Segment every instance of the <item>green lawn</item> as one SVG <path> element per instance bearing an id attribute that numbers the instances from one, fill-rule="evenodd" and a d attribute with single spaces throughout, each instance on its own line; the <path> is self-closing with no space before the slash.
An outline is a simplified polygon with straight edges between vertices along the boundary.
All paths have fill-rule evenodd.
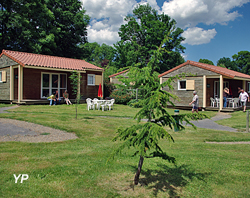
<path id="1" fill-rule="evenodd" d="M 233 113 L 231 118 L 229 119 L 217 121 L 218 124 L 220 124 L 234 128 L 238 129 L 240 131 L 245 131 L 246 127 L 246 112 L 240 111 L 238 111 Z"/>
<path id="2" fill-rule="evenodd" d="M 29 121 L 76 133 L 79 139 L 53 143 L 37 143 L 5 142 L 0 143 L 0 197 L 130 197 L 246 197 L 250 197 L 250 169 L 249 160 L 250 146 L 245 144 L 235 145 L 205 144 L 205 141 L 250 141 L 250 133 L 236 133 L 203 129 L 195 130 L 188 126 L 185 131 L 175 132 L 169 130 L 176 142 L 171 144 L 167 141 L 161 141 L 161 145 L 168 154 L 176 158 L 177 162 L 176 166 L 160 159 L 145 159 L 139 185 L 133 187 L 133 180 L 139 157 L 132 157 L 133 149 L 129 150 L 107 163 L 111 150 L 120 143 L 111 141 L 115 134 L 117 127 L 122 126 L 126 127 L 136 123 L 132 118 L 138 110 L 122 105 L 116 105 L 113 111 L 87 111 L 85 103 L 78 108 L 78 120 L 75 119 L 75 107 L 65 105 L 57 106 L 40 105 L 30 106 L 22 106 L 16 109 L 12 109 L 9 114 L 0 114 L 1 117 Z M 234 118 L 226 122 L 239 124 L 244 116 L 242 112 L 237 112 L 232 114 Z M 13 174 L 29 174 L 29 179 L 25 181 L 16 183 Z M 216 112 L 205 112 L 208 116 L 213 116 Z M 179 111 L 184 114 L 187 111 Z"/>
<path id="3" fill-rule="evenodd" d="M 4 107 L 8 107 L 13 106 L 15 105 L 6 104 L 0 103 L 0 108 Z"/>

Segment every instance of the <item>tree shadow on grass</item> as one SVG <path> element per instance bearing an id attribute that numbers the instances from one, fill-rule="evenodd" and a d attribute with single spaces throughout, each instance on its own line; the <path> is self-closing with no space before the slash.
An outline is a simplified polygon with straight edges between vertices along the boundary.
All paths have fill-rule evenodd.
<path id="1" fill-rule="evenodd" d="M 168 193 L 170 197 L 180 197 L 180 192 L 181 192 L 183 187 L 184 187 L 194 179 L 197 179 L 201 181 L 205 182 L 204 178 L 211 173 L 198 173 L 187 165 L 176 166 L 172 168 L 165 165 L 159 164 L 158 164 L 156 169 L 152 169 L 142 170 L 141 174 L 141 178 L 139 180 L 139 184 L 143 186 L 147 186 L 148 189 L 153 189 L 153 192 L 154 196 L 157 196 L 159 192 L 163 192 Z M 136 172 L 137 168 L 138 167 L 134 167 Z"/>
<path id="2" fill-rule="evenodd" d="M 95 119 L 92 117 L 83 117 L 83 119 Z"/>

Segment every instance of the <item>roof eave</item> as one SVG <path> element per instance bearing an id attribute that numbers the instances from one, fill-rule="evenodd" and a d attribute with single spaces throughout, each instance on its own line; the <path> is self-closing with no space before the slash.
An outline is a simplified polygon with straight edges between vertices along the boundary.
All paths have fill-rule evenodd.
<path id="1" fill-rule="evenodd" d="M 110 75 L 109 78 L 111 78 L 119 75 L 124 73 L 130 69 L 126 69 L 126 70 L 119 72 L 115 74 Z"/>
<path id="2" fill-rule="evenodd" d="M 24 68 L 25 66 L 25 64 L 18 60 L 13 57 L 7 53 L 6 54 L 5 50 L 3 50 L 1 56 L 3 54 L 10 58 L 14 61 L 23 66 Z"/>

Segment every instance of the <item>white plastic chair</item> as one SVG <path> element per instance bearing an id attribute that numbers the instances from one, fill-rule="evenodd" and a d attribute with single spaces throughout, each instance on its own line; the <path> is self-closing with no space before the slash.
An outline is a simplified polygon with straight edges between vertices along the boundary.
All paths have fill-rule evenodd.
<path id="1" fill-rule="evenodd" d="M 111 99 L 110 103 L 109 103 L 106 105 L 110 108 L 108 109 L 111 110 L 115 101 L 115 99 Z"/>
<path id="2" fill-rule="evenodd" d="M 94 105 L 92 101 L 92 99 L 88 98 L 86 100 L 87 104 L 87 108 L 88 112 L 90 109 L 94 109 Z"/>
<path id="3" fill-rule="evenodd" d="M 235 107 L 239 107 L 239 100 L 240 102 L 239 98 L 234 98 L 234 105 Z"/>
<path id="4" fill-rule="evenodd" d="M 216 104 L 215 98 L 214 100 L 211 96 L 210 99 L 212 108 L 213 107 L 215 107 L 215 102 Z"/>
<path id="5" fill-rule="evenodd" d="M 235 108 L 239 106 L 239 98 L 231 98 L 233 99 L 229 100 L 229 107 L 231 104 L 232 108 Z"/>
<path id="6" fill-rule="evenodd" d="M 106 101 L 100 106 L 102 107 L 102 111 L 105 111 L 107 107 L 107 101 Z"/>
<path id="7" fill-rule="evenodd" d="M 234 99 L 230 99 L 228 102 L 228 107 L 230 107 L 230 106 L 234 108 Z"/>
<path id="8" fill-rule="evenodd" d="M 219 107 L 220 102 L 220 98 L 215 98 L 217 108 L 218 107 Z"/>
<path id="9" fill-rule="evenodd" d="M 99 111 L 100 109 L 100 108 L 103 104 L 104 106 L 106 102 L 102 100 L 98 100 L 97 107 Z"/>
<path id="10" fill-rule="evenodd" d="M 98 104 L 98 99 L 96 98 L 95 97 L 92 101 L 94 109 L 95 109 L 95 105 L 96 107 L 99 111 Z"/>

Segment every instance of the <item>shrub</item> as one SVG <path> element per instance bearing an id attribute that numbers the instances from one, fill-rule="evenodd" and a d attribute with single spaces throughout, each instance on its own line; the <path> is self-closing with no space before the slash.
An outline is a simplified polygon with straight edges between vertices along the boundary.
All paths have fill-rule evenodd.
<path id="1" fill-rule="evenodd" d="M 110 97 L 110 95 L 115 88 L 115 85 L 107 80 L 106 78 L 104 81 L 104 98 L 109 97 Z"/>
<path id="2" fill-rule="evenodd" d="M 111 93 L 110 97 L 111 97 L 115 99 L 115 103 L 120 104 L 126 104 L 131 100 L 131 96 L 125 91 L 127 90 L 115 90 Z"/>

